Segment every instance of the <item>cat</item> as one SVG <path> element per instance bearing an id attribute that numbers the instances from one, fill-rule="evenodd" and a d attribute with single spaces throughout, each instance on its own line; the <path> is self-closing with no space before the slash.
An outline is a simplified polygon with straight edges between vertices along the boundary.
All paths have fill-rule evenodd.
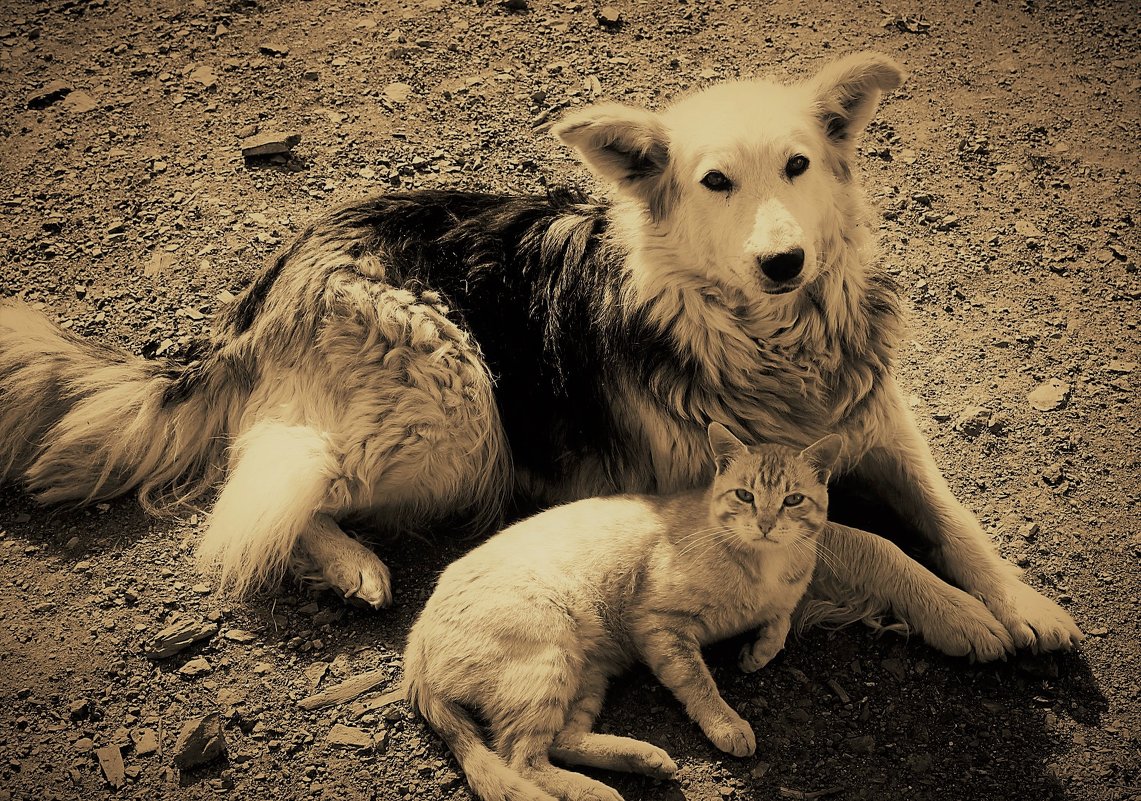
<path id="1" fill-rule="evenodd" d="M 753 729 L 722 698 L 699 651 L 702 645 L 757 628 L 757 638 L 741 650 L 739 664 L 746 672 L 760 669 L 783 648 L 793 612 L 815 570 L 817 539 L 827 520 L 827 480 L 840 455 L 842 438 L 830 434 L 802 451 L 781 445 L 746 446 L 718 422 L 707 429 L 716 469 L 712 486 L 668 496 L 624 495 L 587 499 L 550 509 L 510 526 L 448 567 L 410 632 L 405 657 L 405 687 L 410 703 L 450 746 L 476 795 L 485 801 L 622 800 L 615 790 L 582 774 L 553 766 L 549 760 L 669 778 L 678 768 L 665 750 L 635 739 L 591 732 L 610 678 L 638 660 L 645 662 L 718 748 L 740 758 L 755 753 Z M 486 722 L 492 741 L 489 749 L 468 710 L 477 712 Z"/>

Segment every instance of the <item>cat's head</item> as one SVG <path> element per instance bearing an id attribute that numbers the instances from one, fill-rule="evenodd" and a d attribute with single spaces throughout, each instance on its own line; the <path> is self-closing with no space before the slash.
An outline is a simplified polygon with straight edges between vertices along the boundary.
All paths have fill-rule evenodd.
<path id="1" fill-rule="evenodd" d="M 804 450 L 773 444 L 747 447 L 720 423 L 712 423 L 707 431 L 716 466 L 711 503 L 711 522 L 732 531 L 743 544 L 758 548 L 793 545 L 803 540 L 815 538 L 825 526 L 828 505 L 827 480 L 840 459 L 843 442 L 840 436 L 833 434 L 826 436 Z"/>

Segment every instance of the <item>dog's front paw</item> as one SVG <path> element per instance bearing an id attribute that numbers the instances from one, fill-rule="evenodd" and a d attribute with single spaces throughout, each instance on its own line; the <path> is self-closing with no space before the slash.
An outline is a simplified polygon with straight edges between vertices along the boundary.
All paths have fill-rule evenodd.
<path id="1" fill-rule="evenodd" d="M 707 736 L 720 750 L 738 757 L 750 756 L 755 752 L 756 744 L 755 736 L 750 724 L 734 712 L 730 711 L 709 725 L 703 727 Z"/>
<path id="2" fill-rule="evenodd" d="M 926 642 L 933 647 L 951 656 L 967 656 L 974 660 L 988 662 L 1003 658 L 1014 651 L 1014 642 L 1010 634 L 981 601 L 957 589 L 949 588 L 950 592 L 946 605 L 936 611 L 925 620 L 921 631 Z"/>
<path id="3" fill-rule="evenodd" d="M 986 603 L 991 612 L 1007 628 L 1017 648 L 1030 648 L 1034 653 L 1073 649 L 1085 636 L 1069 614 L 1058 605 L 1021 581 L 1011 580 L 998 592 L 987 596 Z"/>
<path id="4" fill-rule="evenodd" d="M 324 554 L 326 558 L 317 566 L 319 583 L 328 586 L 350 603 L 359 606 L 377 609 L 390 605 L 393 599 L 390 572 L 386 565 L 366 546 L 348 538 L 334 553 Z"/>
<path id="5" fill-rule="evenodd" d="M 766 665 L 783 649 L 784 643 L 783 639 L 763 637 L 750 644 L 743 646 L 739 656 L 738 664 L 741 670 L 746 673 L 753 673 Z"/>

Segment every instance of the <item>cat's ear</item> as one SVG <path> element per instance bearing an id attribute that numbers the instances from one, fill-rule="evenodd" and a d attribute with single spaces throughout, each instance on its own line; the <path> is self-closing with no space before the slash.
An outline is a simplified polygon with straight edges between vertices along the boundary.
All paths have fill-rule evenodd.
<path id="1" fill-rule="evenodd" d="M 711 422 L 707 431 L 709 441 L 714 458 L 718 475 L 736 458 L 747 451 L 747 446 L 737 438 L 723 425 L 717 422 Z"/>
<path id="2" fill-rule="evenodd" d="M 826 483 L 838 465 L 843 449 L 844 442 L 842 437 L 836 434 L 829 434 L 806 448 L 800 453 L 800 457 L 810 464 L 817 472 L 821 483 Z"/>

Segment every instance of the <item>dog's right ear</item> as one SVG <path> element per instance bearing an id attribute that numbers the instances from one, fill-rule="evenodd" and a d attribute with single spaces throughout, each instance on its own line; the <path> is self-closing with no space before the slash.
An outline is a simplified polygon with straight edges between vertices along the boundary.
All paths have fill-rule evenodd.
<path id="1" fill-rule="evenodd" d="M 723 425 L 717 422 L 713 422 L 708 426 L 707 433 L 711 449 L 713 453 L 717 473 L 721 474 L 732 461 L 747 451 L 747 446 L 736 437 Z"/>
<path id="2" fill-rule="evenodd" d="M 598 176 L 617 185 L 621 190 L 646 204 L 655 220 L 662 219 L 668 209 L 670 196 L 668 170 L 669 151 L 667 130 L 657 115 L 646 110 L 615 103 L 607 103 L 590 106 L 570 113 L 553 127 L 553 133 L 560 141 L 576 150 L 584 163 Z"/>

